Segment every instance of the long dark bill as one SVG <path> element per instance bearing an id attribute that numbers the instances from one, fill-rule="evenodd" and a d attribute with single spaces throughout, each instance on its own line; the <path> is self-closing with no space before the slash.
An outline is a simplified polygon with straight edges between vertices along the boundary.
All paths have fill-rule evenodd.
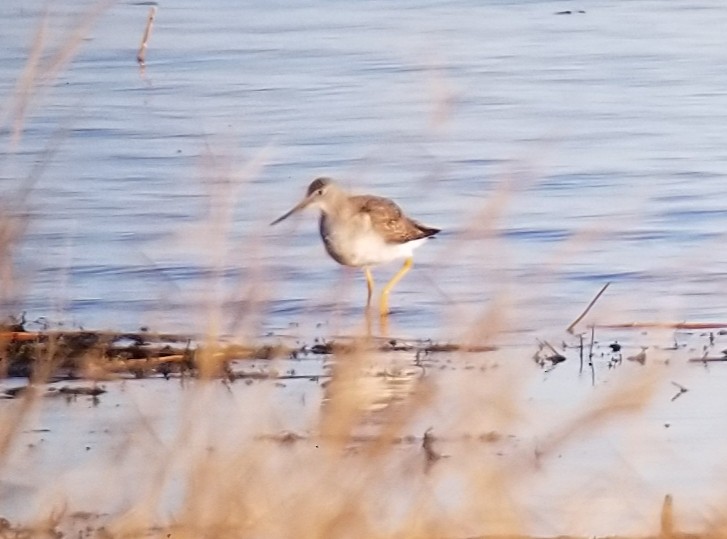
<path id="1" fill-rule="evenodd" d="M 312 196 L 308 196 L 299 203 L 289 211 L 280 217 L 271 222 L 270 225 L 271 226 L 278 224 L 292 215 L 305 208 L 312 202 L 313 198 Z"/>

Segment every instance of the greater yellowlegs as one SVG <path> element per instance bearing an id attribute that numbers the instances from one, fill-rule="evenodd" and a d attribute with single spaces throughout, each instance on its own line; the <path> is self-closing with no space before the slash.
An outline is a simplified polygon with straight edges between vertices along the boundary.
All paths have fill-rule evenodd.
<path id="1" fill-rule="evenodd" d="M 320 210 L 319 231 L 327 252 L 338 264 L 363 268 L 366 277 L 368 290 L 367 307 L 370 306 L 374 287 L 371 267 L 398 259 L 405 259 L 404 265 L 383 288 L 380 300 L 380 315 L 388 315 L 388 297 L 392 288 L 413 266 L 413 251 L 428 238 L 437 234 L 441 230 L 426 226 L 406 216 L 394 202 L 386 198 L 369 195 L 351 196 L 329 178 L 322 177 L 314 180 L 309 186 L 305 197 L 292 209 L 271 223 L 273 226 L 306 207 L 314 207 Z"/>

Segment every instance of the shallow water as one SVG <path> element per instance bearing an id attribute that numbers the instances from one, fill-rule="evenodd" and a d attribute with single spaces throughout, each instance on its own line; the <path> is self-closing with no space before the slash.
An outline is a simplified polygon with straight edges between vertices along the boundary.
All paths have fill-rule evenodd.
<path id="1" fill-rule="evenodd" d="M 345 272 L 323 254 L 313 215 L 272 228 L 266 225 L 296 202 L 313 176 L 334 175 L 354 190 L 391 196 L 415 217 L 444 231 L 417 253 L 415 270 L 400 283 L 392 297 L 394 334 L 442 339 L 496 307 L 509 330 L 565 328 L 606 280 L 615 283 L 599 304 L 598 316 L 613 321 L 656 319 L 724 320 L 723 295 L 727 184 L 722 132 L 727 110 L 724 33 L 727 15 L 720 1 L 644 1 L 587 3 L 584 14 L 555 15 L 573 3 L 532 1 L 359 3 L 267 2 L 238 6 L 221 0 L 200 4 L 184 0 L 160 7 L 143 73 L 134 62 L 148 7 L 124 1 L 113 6 L 87 35 L 77 56 L 30 109 L 17 149 L 3 130 L 2 185 L 8 191 L 30 173 L 56 135 L 63 141 L 30 195 L 30 225 L 17 258 L 20 297 L 8 310 L 80 326 L 205 331 L 217 312 L 212 329 L 228 333 L 293 333 L 309 338 L 357 328 L 365 295 L 363 275 Z M 0 93 L 6 106 L 23 67 L 43 3 L 9 0 L 0 7 L 6 30 L 0 34 Z M 64 10 L 86 11 L 85 6 L 52 5 L 48 49 L 64 41 L 74 17 Z M 376 271 L 380 281 L 395 271 L 395 266 Z"/>
<path id="2" fill-rule="evenodd" d="M 705 366 L 685 363 L 704 339 L 681 334 L 679 351 L 651 348 L 646 366 L 627 361 L 609 369 L 605 345 L 597 346 L 594 386 L 588 367 L 580 374 L 576 350 L 567 351 L 568 360 L 554 369 L 540 370 L 530 359 L 531 349 L 517 347 L 488 354 L 431 354 L 417 368 L 410 353 L 367 355 L 360 375 L 345 391 L 362 415 L 347 416 L 352 428 L 351 451 L 341 451 L 327 421 L 329 358 L 303 357 L 290 361 L 239 362 L 235 371 L 310 374 L 321 378 L 220 381 L 146 379 L 103 383 L 106 392 L 95 401 L 87 397 L 38 399 L 3 457 L 0 500 L 3 515 L 18 523 L 55 513 L 70 518 L 77 511 L 100 515 L 101 524 L 119 519 L 134 522 L 136 512 L 162 526 L 189 515 L 204 521 L 205 510 L 193 505 L 194 496 L 207 499 L 211 511 L 217 496 L 234 492 L 234 499 L 215 507 L 220 520 L 237 502 L 244 507 L 246 493 L 253 493 L 260 523 L 280 521 L 279 510 L 284 506 L 291 530 L 305 520 L 306 500 L 318 500 L 310 510 L 326 512 L 327 503 L 346 500 L 365 512 L 371 511 L 378 525 L 401 521 L 409 504 L 447 528 L 450 537 L 478 536 L 500 530 L 550 536 L 565 534 L 588 536 L 623 534 L 640 536 L 657 533 L 663 496 L 672 495 L 679 529 L 699 531 L 723 513 L 725 465 L 724 365 Z M 367 453 L 386 420 L 397 422 L 395 443 Z M 434 449 L 445 457 L 426 468 L 421 435 L 430 429 L 435 438 Z M 19 400 L 0 400 L 0 414 L 16 414 L 24 404 Z M 673 380 L 689 390 L 678 397 Z"/>

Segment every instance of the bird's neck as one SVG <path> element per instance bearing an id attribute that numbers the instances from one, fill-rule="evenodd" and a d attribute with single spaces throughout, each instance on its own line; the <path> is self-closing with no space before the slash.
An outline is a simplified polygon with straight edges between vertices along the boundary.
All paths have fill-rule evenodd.
<path id="1" fill-rule="evenodd" d="M 327 217 L 335 219 L 349 216 L 351 209 L 347 203 L 348 195 L 343 190 L 336 189 L 328 192 L 324 200 L 320 204 L 321 213 Z"/>

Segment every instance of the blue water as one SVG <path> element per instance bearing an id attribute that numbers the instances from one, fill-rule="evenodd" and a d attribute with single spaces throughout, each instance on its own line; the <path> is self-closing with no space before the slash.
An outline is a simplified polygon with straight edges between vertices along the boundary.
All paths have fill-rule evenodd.
<path id="1" fill-rule="evenodd" d="M 322 251 L 313 214 L 272 228 L 266 224 L 296 203 L 314 176 L 333 175 L 352 190 L 393 197 L 412 216 L 444 231 L 417 252 L 415 267 L 391 295 L 393 333 L 444 339 L 469 326 L 490 324 L 492 311 L 498 328 L 536 330 L 565 328 L 606 281 L 614 281 L 593 315 L 601 321 L 726 320 L 724 287 L 727 250 L 721 248 L 727 223 L 727 162 L 723 132 L 727 121 L 726 14 L 722 1 L 656 1 L 324 2 L 195 2 L 184 0 L 160 5 L 143 73 L 134 62 L 149 6 L 124 1 L 111 6 L 85 36 L 76 56 L 31 102 L 19 142 L 14 146 L 7 116 L 45 1 L 6 0 L 0 6 L 1 183 L 6 203 L 29 214 L 28 228 L 14 253 L 15 281 L 2 286 L 15 292 L 4 310 L 80 326 L 264 334 L 268 332 L 323 336 L 357 327 L 366 295 L 363 275 L 342 270 Z M 49 12 L 46 57 L 68 42 L 76 19 L 92 5 L 52 3 Z M 7 201 L 40 161 L 48 164 L 31 190 L 26 206 Z M 380 283 L 397 269 L 395 265 L 375 271 Z M 556 11 L 584 9 L 586 14 L 556 15 Z"/>

